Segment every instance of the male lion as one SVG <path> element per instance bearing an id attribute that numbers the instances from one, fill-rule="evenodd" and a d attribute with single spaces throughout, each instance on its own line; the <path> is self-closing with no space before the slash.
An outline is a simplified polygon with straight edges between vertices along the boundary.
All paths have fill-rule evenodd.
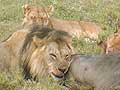
<path id="1" fill-rule="evenodd" d="M 49 6 L 49 10 L 45 10 L 47 9 L 43 7 L 38 7 L 40 8 L 34 6 L 28 5 L 27 6 L 27 7 L 25 7 L 26 5 L 24 7 L 24 13 L 25 11 L 24 17 L 25 15 L 23 22 L 26 22 L 26 24 L 35 23 L 39 23 L 39 24 L 44 26 L 44 25 L 49 27 L 52 28 L 59 30 L 62 30 L 67 32 L 73 36 L 79 37 L 78 38 L 82 36 L 92 39 L 96 39 L 98 38 L 98 34 L 102 31 L 101 28 L 94 23 L 93 22 L 77 21 L 66 20 L 55 18 L 48 17 L 50 16 L 48 15 L 51 9 L 52 12 L 53 11 L 53 7 L 51 5 L 51 8 Z M 29 9 L 29 11 L 25 9 L 28 9 L 28 7 Z M 30 9 L 29 7 L 30 7 L 31 7 Z M 40 9 L 42 8 L 42 10 Z M 34 15 L 34 19 L 33 17 Z"/>
<path id="2" fill-rule="evenodd" d="M 75 54 L 77 55 L 72 55 L 70 59 L 71 63 L 69 71 L 69 75 L 71 73 L 74 79 L 82 84 L 82 83 L 86 84 L 84 83 L 91 85 L 94 89 L 91 90 L 120 90 L 120 53 L 109 53 L 111 54 L 103 55 L 83 55 Z M 77 89 L 72 88 L 69 86 L 65 84 L 65 86 L 68 86 L 68 88 L 70 87 L 70 90 L 76 90 Z"/>
<path id="3" fill-rule="evenodd" d="M 22 61 L 24 61 L 23 65 L 24 67 L 24 72 L 26 80 L 31 78 L 36 79 L 36 76 L 46 76 L 50 75 L 47 73 L 51 73 L 52 76 L 57 76 L 61 78 L 63 78 L 63 75 L 67 70 L 69 66 L 69 61 L 65 60 L 73 53 L 73 50 L 71 44 L 71 40 L 72 40 L 71 36 L 67 33 L 62 31 L 50 29 L 48 28 L 39 29 L 41 28 L 34 28 L 27 36 L 25 42 L 23 46 L 21 57 Z"/>
<path id="4" fill-rule="evenodd" d="M 115 32 L 109 36 L 107 38 L 105 41 L 101 41 L 97 44 L 102 48 L 102 53 L 103 53 L 107 54 L 112 52 L 116 52 L 120 51 L 120 31 L 119 33 L 120 30 L 116 31 L 118 32 Z"/>
<path id="5" fill-rule="evenodd" d="M 63 78 L 63 75 L 67 70 L 69 66 L 69 61 L 66 60 L 67 57 L 71 56 L 72 53 L 73 55 L 73 50 L 71 44 L 71 40 L 72 40 L 71 36 L 67 33 L 62 31 L 46 28 L 42 28 L 42 27 L 37 25 L 35 26 L 34 26 L 25 30 L 25 29 L 17 31 L 11 35 L 8 39 L 0 44 L 0 53 L 1 51 L 0 60 L 0 69 L 5 70 L 5 67 L 8 71 L 9 70 L 9 66 L 11 68 L 17 69 L 14 67 L 21 65 L 23 66 L 25 79 L 34 79 L 34 81 L 37 77 L 38 76 L 46 76 L 50 75 Z"/>

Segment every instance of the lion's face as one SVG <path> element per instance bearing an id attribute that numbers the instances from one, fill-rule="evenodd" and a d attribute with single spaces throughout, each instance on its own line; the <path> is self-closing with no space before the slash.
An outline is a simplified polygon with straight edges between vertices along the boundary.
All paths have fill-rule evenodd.
<path id="1" fill-rule="evenodd" d="M 24 16 L 22 25 L 24 26 L 25 25 L 30 25 L 34 23 L 39 23 L 41 25 L 47 25 L 48 23 L 49 13 L 53 11 L 53 6 L 51 5 L 47 7 L 39 7 L 26 4 L 26 5 L 23 6 Z"/>
<path id="2" fill-rule="evenodd" d="M 69 47 L 71 46 L 69 46 L 65 43 L 64 43 L 61 45 L 59 45 L 59 44 L 55 42 L 50 42 L 52 43 L 48 43 L 47 47 L 45 48 L 45 52 L 48 53 L 44 56 L 46 57 L 48 61 L 47 60 L 47 64 L 49 68 L 49 72 L 53 77 L 54 78 L 63 78 L 64 75 L 67 71 L 69 67 L 70 63 L 71 62 L 67 60 L 68 56 L 69 58 L 73 52 L 72 53 L 72 48 Z"/>
<path id="3" fill-rule="evenodd" d="M 43 71 L 42 68 L 46 69 L 45 72 L 45 74 L 47 70 L 49 72 L 46 74 L 50 74 L 55 80 L 58 79 L 63 79 L 64 75 L 68 70 L 70 63 L 71 62 L 67 59 L 71 56 L 72 53 L 73 55 L 73 50 L 71 46 L 70 47 L 70 43 L 63 42 L 59 43 L 57 42 L 51 41 L 47 43 L 42 46 L 41 48 L 38 43 L 38 47 L 34 51 L 31 57 L 31 59 L 29 63 L 29 64 L 33 64 L 29 67 L 31 67 L 31 69 L 30 73 L 36 73 L 36 74 L 40 72 L 44 72 Z M 44 64 L 44 66 L 42 67 L 41 68 L 41 64 Z M 43 73 L 41 74 L 45 75 Z M 43 62 L 44 60 L 44 63 Z"/>

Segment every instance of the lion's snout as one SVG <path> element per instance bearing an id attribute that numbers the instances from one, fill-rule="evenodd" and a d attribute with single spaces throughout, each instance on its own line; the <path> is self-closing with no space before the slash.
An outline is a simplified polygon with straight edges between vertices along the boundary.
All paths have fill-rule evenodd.
<path id="1" fill-rule="evenodd" d="M 66 69 L 67 68 L 61 68 L 63 69 L 59 68 L 58 69 L 59 71 L 63 73 L 65 73 Z"/>
<path id="2" fill-rule="evenodd" d="M 58 67 L 54 66 L 53 64 L 49 64 L 49 71 L 52 77 L 56 79 L 56 78 L 59 79 L 63 79 L 64 78 L 64 74 L 67 72 L 68 68 L 62 65 L 61 67 L 61 65 Z"/>

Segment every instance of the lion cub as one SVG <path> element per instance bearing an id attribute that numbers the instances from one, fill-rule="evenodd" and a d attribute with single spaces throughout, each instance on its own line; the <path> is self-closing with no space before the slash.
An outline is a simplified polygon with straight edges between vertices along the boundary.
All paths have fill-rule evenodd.
<path id="1" fill-rule="evenodd" d="M 96 40 L 97 39 L 100 32 L 102 31 L 101 28 L 94 23 L 92 22 L 78 21 L 66 20 L 62 19 L 54 18 L 49 17 L 49 13 L 53 11 L 54 10 L 53 6 L 49 5 L 51 6 L 45 7 L 40 7 L 29 5 L 28 4 L 23 6 L 24 12 L 24 14 L 23 25 L 27 24 L 38 23 L 44 26 L 49 26 L 47 27 L 53 28 L 57 30 L 62 30 L 67 32 L 74 37 L 74 36 L 78 37 L 78 38 L 82 36 L 85 37 Z"/>

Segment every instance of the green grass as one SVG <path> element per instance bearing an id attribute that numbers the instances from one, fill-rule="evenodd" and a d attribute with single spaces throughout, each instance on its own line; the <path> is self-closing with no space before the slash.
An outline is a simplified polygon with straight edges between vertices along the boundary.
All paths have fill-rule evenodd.
<path id="1" fill-rule="evenodd" d="M 52 78 L 46 78 L 48 77 L 44 78 L 41 78 L 39 82 L 38 83 L 33 81 L 34 82 L 28 81 L 23 80 L 23 78 L 21 74 L 22 73 L 17 72 L 13 72 L 15 73 L 13 74 L 11 79 L 10 76 L 8 80 L 8 76 L 7 78 L 6 73 L 4 73 L 0 74 L 0 90 L 60 90 L 63 88 L 61 87 L 55 82 L 54 82 Z"/>
<path id="2" fill-rule="evenodd" d="M 106 39 L 106 38 L 109 34 L 114 32 L 118 27 L 119 26 L 115 21 L 116 19 L 120 19 L 120 0 L 0 0 L 0 41 L 4 40 L 6 38 L 13 32 L 20 29 L 23 15 L 22 6 L 23 5 L 27 3 L 30 3 L 34 5 L 42 6 L 51 5 L 51 4 L 55 7 L 55 11 L 51 14 L 51 16 L 64 19 L 73 20 L 77 20 L 92 21 L 96 23 L 100 26 L 102 27 L 103 31 L 100 35 L 98 41 Z M 11 79 L 13 80 L 9 80 L 4 73 L 0 74 L 0 90 L 60 90 L 61 88 L 54 82 L 50 78 L 46 84 L 38 83 L 33 83 L 25 82 L 22 78 L 21 74 L 18 72 L 16 73 L 15 73 L 13 78 Z M 95 44 L 97 43 L 86 42 L 82 39 L 73 38 L 73 46 L 74 46 L 77 53 L 86 54 L 93 54 L 97 53 L 98 55 L 100 52 L 100 48 Z M 47 79 L 42 80 L 45 81 L 47 81 Z"/>

